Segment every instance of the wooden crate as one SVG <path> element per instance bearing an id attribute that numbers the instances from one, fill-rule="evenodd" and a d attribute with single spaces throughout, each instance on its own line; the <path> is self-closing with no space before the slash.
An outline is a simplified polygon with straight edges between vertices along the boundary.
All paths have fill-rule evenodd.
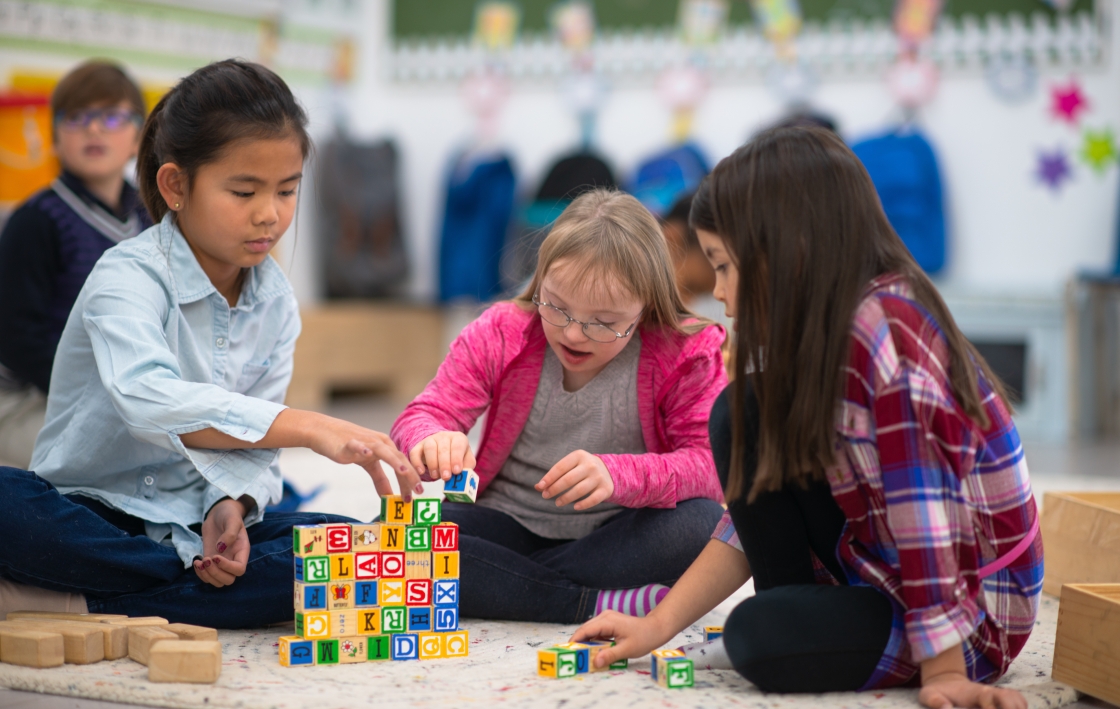
<path id="1" fill-rule="evenodd" d="M 1062 587 L 1052 674 L 1053 679 L 1067 684 L 1082 692 L 1114 704 L 1120 704 L 1120 584 L 1067 584 Z"/>
<path id="2" fill-rule="evenodd" d="M 328 403 L 331 389 L 386 388 L 397 401 L 406 402 L 418 394 L 435 374 L 444 357 L 444 315 L 438 308 L 360 301 L 343 301 L 303 310 L 301 314 L 303 328 L 295 349 L 293 374 L 286 401 L 289 406 L 314 410 L 322 408 Z"/>
<path id="3" fill-rule="evenodd" d="M 1045 565 L 1044 592 L 1056 596 L 1060 595 L 1063 583 L 1120 583 L 1120 493 L 1060 492 L 1049 492 L 1044 495 L 1041 519 L 1041 529 L 1045 550 Z"/>

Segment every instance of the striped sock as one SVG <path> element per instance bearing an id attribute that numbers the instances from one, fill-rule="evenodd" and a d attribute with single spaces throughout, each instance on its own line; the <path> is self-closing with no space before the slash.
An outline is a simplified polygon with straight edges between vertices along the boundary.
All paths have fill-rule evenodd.
<path id="1" fill-rule="evenodd" d="M 694 643 L 677 648 L 684 652 L 686 658 L 693 660 L 694 668 L 698 670 L 734 669 L 726 650 L 722 636 L 709 641 Z"/>
<path id="2" fill-rule="evenodd" d="M 632 589 L 603 590 L 598 593 L 595 611 L 596 615 L 606 610 L 612 610 L 635 617 L 643 617 L 650 613 L 669 591 L 669 587 L 659 584 L 651 584 Z"/>

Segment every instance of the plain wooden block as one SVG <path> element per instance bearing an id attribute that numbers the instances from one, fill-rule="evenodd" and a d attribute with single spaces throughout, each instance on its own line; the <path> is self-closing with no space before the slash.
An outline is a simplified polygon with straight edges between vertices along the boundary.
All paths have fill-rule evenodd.
<path id="1" fill-rule="evenodd" d="M 1041 534 L 1045 542 L 1045 572 L 1042 591 L 1054 596 L 1060 596 L 1063 583 L 1120 584 L 1120 492 L 1048 492 L 1044 495 L 1040 521 Z"/>
<path id="2" fill-rule="evenodd" d="M 151 651 L 158 643 L 173 641 L 180 641 L 179 636 L 163 627 L 157 626 L 137 626 L 129 628 L 129 649 L 128 654 L 131 659 L 141 664 L 148 665 Z"/>
<path id="3" fill-rule="evenodd" d="M 218 640 L 218 634 L 216 629 L 195 625 L 179 623 L 173 623 L 162 628 L 177 635 L 180 640 L 197 641 L 214 641 Z"/>
<path id="4" fill-rule="evenodd" d="M 157 682 L 215 683 L 221 674 L 222 648 L 218 641 L 193 641 L 177 640 L 162 640 L 151 649 L 147 664 L 149 669 L 149 681 Z"/>
<path id="5" fill-rule="evenodd" d="M 27 629 L 10 628 L 0 628 L 0 662 L 38 668 L 57 667 L 64 663 L 64 641 L 61 634 Z"/>
<path id="6" fill-rule="evenodd" d="M 103 659 L 112 660 L 120 659 L 128 655 L 128 627 L 99 622 L 90 622 L 38 617 L 16 618 L 13 622 L 30 623 L 49 632 L 53 632 L 55 628 L 42 625 L 46 623 L 57 625 L 68 625 L 81 629 L 98 631 L 103 636 Z"/>
<path id="7" fill-rule="evenodd" d="M 87 614 L 41 611 L 12 611 L 7 614 L 7 620 L 25 619 L 29 618 L 63 620 L 81 622 L 99 623 L 105 621 L 114 622 L 120 619 L 124 619 L 129 616 L 116 614 Z"/>
<path id="8" fill-rule="evenodd" d="M 1067 684 L 1084 693 L 1114 704 L 1120 703 L 1120 673 L 1116 672 L 1120 664 L 1120 584 L 1067 584 L 1062 587 L 1052 671 L 1053 679 Z"/>
<path id="9" fill-rule="evenodd" d="M 0 622 L 0 626 L 21 630 L 34 630 L 50 633 L 56 633 L 62 636 L 65 662 L 69 664 L 88 664 L 101 661 L 105 658 L 103 634 L 100 629 L 89 623 L 62 623 L 48 620 L 40 621 L 23 619 L 19 620 Z"/>
<path id="10" fill-rule="evenodd" d="M 149 617 L 130 617 L 114 620 L 104 620 L 100 622 L 131 627 L 168 625 L 169 623 L 166 619 L 159 617 L 151 616 Z"/>

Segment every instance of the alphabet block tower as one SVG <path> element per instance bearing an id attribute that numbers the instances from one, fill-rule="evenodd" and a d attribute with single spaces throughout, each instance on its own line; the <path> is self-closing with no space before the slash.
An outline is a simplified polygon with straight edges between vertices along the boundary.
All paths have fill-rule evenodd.
<path id="1" fill-rule="evenodd" d="M 279 649 L 280 663 L 285 666 L 308 666 L 386 660 L 407 660 L 464 657 L 468 655 L 468 632 L 459 628 L 459 526 L 441 521 L 441 501 L 437 499 L 415 499 L 409 502 L 395 496 L 382 498 L 380 521 L 369 524 L 332 524 L 293 528 L 295 565 L 295 636 L 280 637 Z M 462 492 L 472 503 L 479 479 L 471 470 L 461 474 Z"/>

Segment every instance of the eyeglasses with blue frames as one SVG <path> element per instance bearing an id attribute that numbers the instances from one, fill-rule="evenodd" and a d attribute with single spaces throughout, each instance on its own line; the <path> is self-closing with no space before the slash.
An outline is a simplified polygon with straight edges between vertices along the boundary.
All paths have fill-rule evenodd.
<path id="1" fill-rule="evenodd" d="M 131 124 L 139 128 L 143 123 L 143 117 L 131 110 L 119 108 L 100 108 L 56 114 L 55 119 L 57 125 L 60 129 L 70 132 L 86 129 L 95 121 L 99 122 L 103 129 L 109 132 L 116 132 Z"/>
<path id="2" fill-rule="evenodd" d="M 563 329 L 573 322 L 581 325 L 583 334 L 591 340 L 603 344 L 607 344 L 619 339 L 628 337 L 641 318 L 641 312 L 638 317 L 624 332 L 620 333 L 601 323 L 585 322 L 573 318 L 563 310 L 553 305 L 539 300 L 535 294 L 531 300 L 537 307 L 542 320 L 556 327 Z"/>

